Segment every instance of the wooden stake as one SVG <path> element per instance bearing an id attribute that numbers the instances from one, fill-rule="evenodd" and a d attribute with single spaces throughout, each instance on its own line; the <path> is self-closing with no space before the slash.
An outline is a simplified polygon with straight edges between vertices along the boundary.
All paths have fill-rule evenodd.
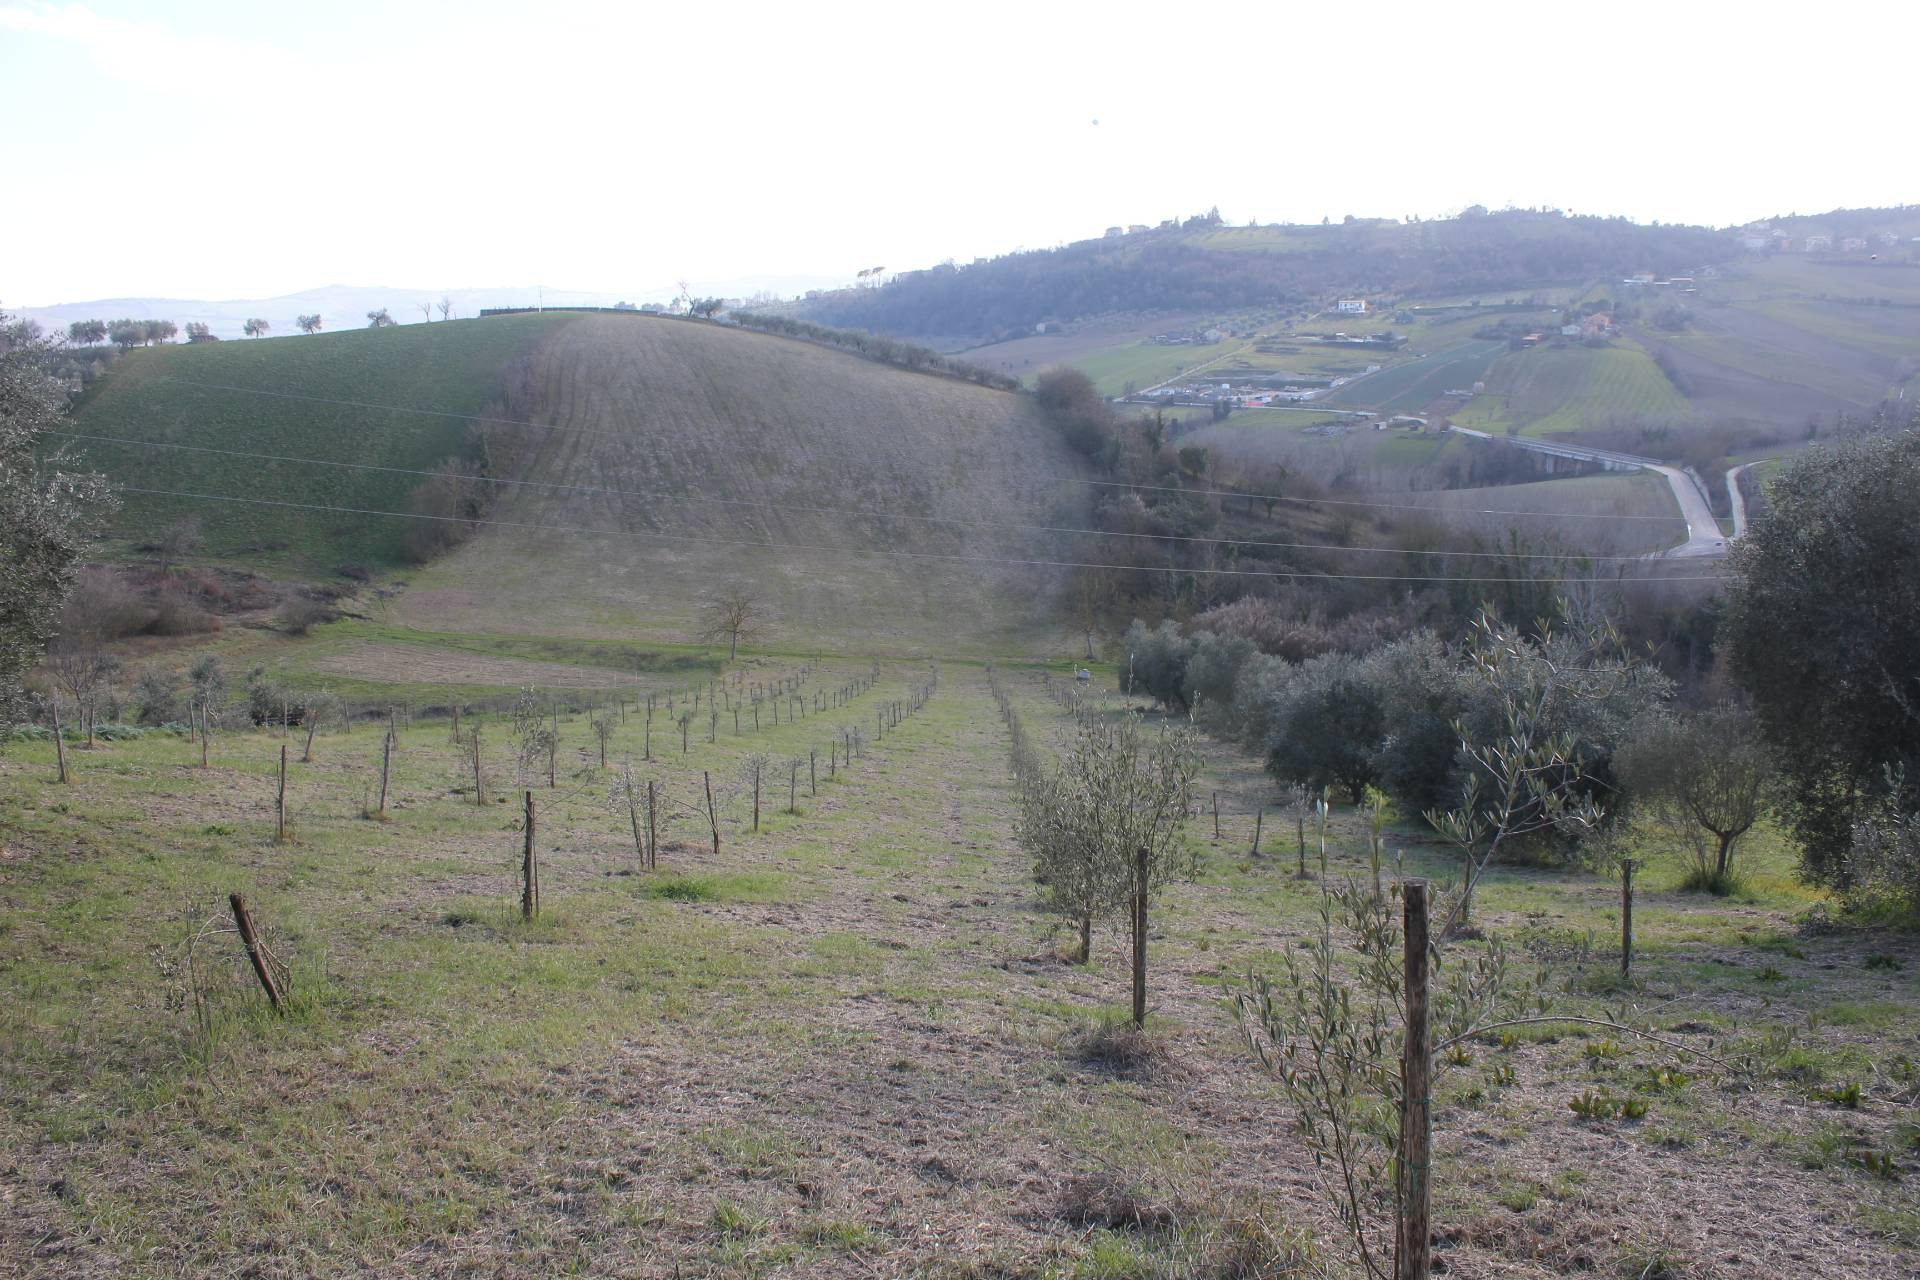
<path id="1" fill-rule="evenodd" d="M 797 813 L 797 772 L 798 764 L 795 760 L 791 762 L 790 777 L 790 793 L 789 814 Z"/>
<path id="2" fill-rule="evenodd" d="M 476 721 L 471 737 L 472 760 L 476 805 L 485 805 L 485 796 L 482 771 L 481 740 L 480 725 Z"/>
<path id="3" fill-rule="evenodd" d="M 57 693 L 50 698 L 52 716 L 53 734 L 56 746 L 57 768 L 57 782 L 64 785 L 72 783 L 64 748 L 64 738 L 59 712 L 59 702 Z"/>
<path id="4" fill-rule="evenodd" d="M 201 768 L 208 768 L 208 753 L 210 732 L 209 725 L 209 715 L 207 705 L 203 702 L 200 706 L 200 724 Z"/>
<path id="5" fill-rule="evenodd" d="M 810 748 L 809 757 L 810 797 L 817 796 L 817 749 Z"/>
<path id="6" fill-rule="evenodd" d="M 1403 1050 L 1400 1161 L 1400 1219 L 1396 1236 L 1397 1280 L 1428 1280 L 1431 1270 L 1430 1239 L 1431 1177 L 1431 1046 L 1429 1032 L 1428 959 L 1429 955 L 1428 882 L 1422 878 L 1405 882 L 1403 902 L 1403 954 L 1406 1019 Z"/>
<path id="7" fill-rule="evenodd" d="M 1633 874 L 1637 864 L 1631 859 L 1623 859 L 1621 863 L 1622 877 L 1622 937 L 1621 974 L 1623 979 L 1630 978 L 1633 946 Z"/>
<path id="8" fill-rule="evenodd" d="M 284 844 L 287 839 L 286 814 L 285 799 L 286 795 L 287 747 L 284 743 L 280 746 L 279 755 L 278 786 L 276 805 L 277 823 L 277 841 Z"/>
<path id="9" fill-rule="evenodd" d="M 538 867 L 536 847 L 536 811 L 534 793 L 527 789 L 524 793 L 524 830 L 522 874 L 523 886 L 521 905 L 523 920 L 532 920 L 539 912 Z"/>
<path id="10" fill-rule="evenodd" d="M 384 819 L 389 788 L 390 764 L 393 745 L 393 736 L 391 728 L 383 741 L 383 756 L 379 803 L 376 814 Z"/>
<path id="11" fill-rule="evenodd" d="M 1146 1009 L 1146 978 L 1148 899 L 1148 850 L 1142 846 L 1135 854 L 1135 879 L 1132 909 L 1133 954 L 1132 959 L 1132 1016 L 1135 1028 L 1143 1027 Z"/>
<path id="12" fill-rule="evenodd" d="M 703 770 L 703 784 L 712 838 L 713 853 L 717 859 L 720 852 L 720 835 L 711 786 L 710 773 Z"/>
<path id="13" fill-rule="evenodd" d="M 1262 832 L 1264 812 L 1264 806 L 1258 806 L 1256 810 L 1256 823 L 1250 855 L 1258 855 Z"/>
<path id="14" fill-rule="evenodd" d="M 250 963 L 276 1015 L 284 1015 L 285 1009 L 283 996 L 274 977 L 263 948 L 259 942 L 255 928 L 242 896 L 236 892 L 229 897 L 230 907 Z"/>
<path id="15" fill-rule="evenodd" d="M 648 824 L 647 843 L 647 865 L 649 870 L 657 868 L 657 835 L 655 783 L 649 779 L 647 786 L 647 820 Z"/>
<path id="16" fill-rule="evenodd" d="M 1221 832 L 1219 814 L 1218 793 L 1215 791 L 1211 793 L 1214 836 L 1216 840 L 1221 839 Z"/>

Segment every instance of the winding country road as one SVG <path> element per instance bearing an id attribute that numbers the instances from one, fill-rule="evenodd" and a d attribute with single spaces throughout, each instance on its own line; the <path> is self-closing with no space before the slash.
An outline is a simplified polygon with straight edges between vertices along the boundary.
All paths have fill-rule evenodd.
<path id="1" fill-rule="evenodd" d="M 1521 448 L 1620 468 L 1633 467 L 1658 473 L 1666 479 L 1688 527 L 1686 540 L 1657 554 L 1665 558 L 1725 557 L 1729 538 L 1722 533 L 1703 487 L 1692 473 L 1649 458 L 1568 443 L 1558 439 L 1491 434 L 1452 425 L 1451 432 L 1483 440 L 1502 440 Z M 1737 497 L 1737 477 L 1730 471 L 1729 484 L 1736 494 L 1734 538 L 1745 530 L 1744 510 Z"/>

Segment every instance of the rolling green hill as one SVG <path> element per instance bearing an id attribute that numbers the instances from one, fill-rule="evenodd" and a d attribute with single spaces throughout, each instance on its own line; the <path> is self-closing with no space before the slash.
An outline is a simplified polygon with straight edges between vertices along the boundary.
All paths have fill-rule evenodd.
<path id="1" fill-rule="evenodd" d="M 151 448 L 84 439 L 88 460 L 124 486 L 206 495 L 187 499 L 129 492 L 117 533 L 129 553 L 183 515 L 205 521 L 208 555 L 294 576 L 323 576 L 350 562 L 403 571 L 403 591 L 381 597 L 382 622 L 420 631 L 687 640 L 702 596 L 726 584 L 748 588 L 776 618 L 765 638 L 774 647 L 936 651 L 977 638 L 1008 644 L 1045 627 L 1058 572 L 1004 561 L 1060 558 L 1063 541 L 1005 526 L 1078 522 L 1087 490 L 1058 480 L 1079 465 L 1028 398 L 884 366 L 796 340 L 665 318 L 547 313 L 298 338 L 138 350 L 119 362 L 77 408 L 76 433 L 185 447 Z M 410 570 L 408 533 L 430 523 L 390 514 L 422 509 L 417 490 L 448 459 L 478 463 L 492 479 L 460 489 L 485 501 L 485 518 L 459 548 Z"/>
<path id="2" fill-rule="evenodd" d="M 134 349 L 120 357 L 75 408 L 75 432 L 192 447 L 150 448 L 79 439 L 86 460 L 124 485 L 323 505 L 403 510 L 421 475 L 473 448 L 473 435 L 460 415 L 502 412 L 509 369 L 567 319 L 553 314 L 293 337 Z M 341 563 L 394 564 L 406 559 L 405 521 L 377 521 L 322 512 L 129 494 L 115 528 L 122 541 L 136 545 L 173 520 L 196 515 L 203 523 L 208 552 L 299 573 L 329 572 Z M 209 449 L 345 462 L 398 469 L 387 472 L 323 468 L 194 450 Z M 405 413 L 365 406 L 405 406 L 435 413 Z"/>

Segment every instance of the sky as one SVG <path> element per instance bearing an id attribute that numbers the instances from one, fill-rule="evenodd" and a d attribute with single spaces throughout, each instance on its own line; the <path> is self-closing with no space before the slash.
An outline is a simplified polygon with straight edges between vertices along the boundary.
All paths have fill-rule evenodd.
<path id="1" fill-rule="evenodd" d="M 535 284 L 664 300 L 685 280 L 697 291 L 799 287 L 1096 237 L 1108 226 L 1219 210 L 1230 223 L 1446 215 L 1476 202 L 1727 226 L 1774 214 L 1920 201 L 1910 155 L 1910 58 L 1920 5 L 1843 9 L 1826 18 L 1770 4 L 1235 4 L 729 4 L 150 2 L 1 0 L 0 305 L 37 306 L 108 297 L 263 298 L 334 283 L 440 289 Z"/>

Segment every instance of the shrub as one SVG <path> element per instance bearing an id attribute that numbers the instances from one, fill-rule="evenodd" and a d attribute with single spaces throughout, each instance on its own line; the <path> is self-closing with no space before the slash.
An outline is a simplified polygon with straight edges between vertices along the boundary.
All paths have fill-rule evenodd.
<path id="1" fill-rule="evenodd" d="M 148 667 L 141 672 L 134 686 L 132 704 L 138 722 L 143 725 L 158 726 L 174 722 L 180 717 L 179 682 L 172 674 L 158 667 Z"/>
<path id="2" fill-rule="evenodd" d="M 1147 694 L 1168 709 L 1185 707 L 1187 668 L 1193 646 L 1172 620 L 1165 621 L 1152 630 L 1136 619 L 1125 636 L 1127 658 L 1118 675 L 1122 692 Z"/>
<path id="3" fill-rule="evenodd" d="M 316 601 L 304 596 L 295 596 L 287 601 L 278 614 L 281 628 L 289 635 L 302 636 L 308 634 L 313 626 L 336 620 L 339 616 L 337 612 Z"/>
<path id="4" fill-rule="evenodd" d="M 210 633 L 219 629 L 218 620 L 184 591 L 177 589 L 168 589 L 159 593 L 155 600 L 152 616 L 147 625 L 148 633 L 159 636 L 175 636 Z"/>

